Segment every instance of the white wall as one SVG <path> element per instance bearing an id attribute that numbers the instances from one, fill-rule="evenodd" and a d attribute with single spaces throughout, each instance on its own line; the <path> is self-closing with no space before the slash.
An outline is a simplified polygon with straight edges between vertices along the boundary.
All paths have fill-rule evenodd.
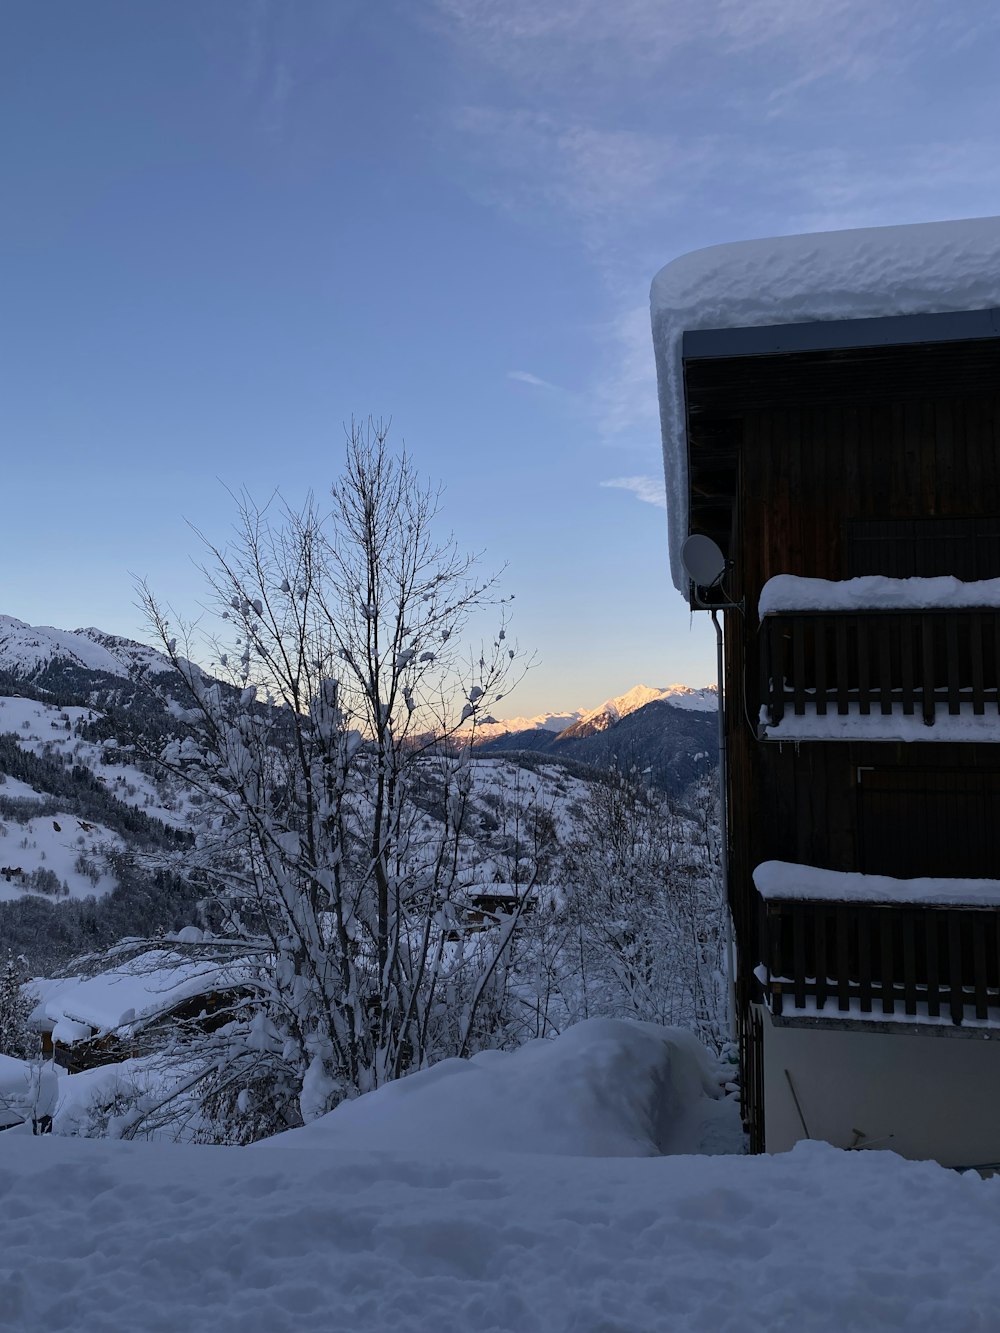
<path id="1" fill-rule="evenodd" d="M 775 1026 L 767 1010 L 763 1010 L 766 1151 L 784 1151 L 806 1137 L 785 1072 L 790 1075 L 811 1137 L 845 1148 L 854 1145 L 857 1129 L 872 1147 L 886 1148 L 913 1159 L 933 1158 L 948 1166 L 1000 1162 L 1000 1030 L 968 1036 L 935 1035 L 948 1029 L 930 1029 L 918 1034 Z"/>

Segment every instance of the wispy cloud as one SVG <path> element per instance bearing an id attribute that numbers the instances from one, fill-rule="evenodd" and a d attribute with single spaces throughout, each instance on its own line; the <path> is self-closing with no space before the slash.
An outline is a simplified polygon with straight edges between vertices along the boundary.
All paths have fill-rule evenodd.
<path id="1" fill-rule="evenodd" d="M 274 0 L 251 0 L 245 11 L 245 51 L 242 78 L 245 95 L 264 136 L 274 143 L 283 137 L 287 106 L 294 87 L 290 55 L 290 44 L 283 6 L 275 5 Z"/>
<path id="2" fill-rule="evenodd" d="M 992 139 L 974 136 L 984 114 L 939 129 L 941 143 L 929 143 L 925 125 L 897 116 L 903 104 L 919 110 L 943 53 L 960 50 L 995 27 L 995 14 L 969 0 L 910 0 L 905 6 L 847 0 L 597 0 L 435 0 L 427 7 L 445 40 L 459 49 L 468 78 L 465 105 L 452 108 L 447 126 L 449 157 L 463 162 L 466 189 L 521 223 L 568 238 L 590 263 L 601 290 L 592 299 L 605 313 L 591 322 L 600 366 L 580 402 L 594 429 L 610 441 L 634 448 L 640 469 L 656 435 L 656 401 L 646 295 L 651 274 L 675 253 L 728 239 L 999 211 L 1000 165 Z"/>
<path id="3" fill-rule="evenodd" d="M 605 480 L 600 483 L 601 487 L 626 490 L 634 494 L 638 500 L 666 509 L 666 499 L 664 481 L 662 476 L 637 475 Z"/>
<path id="4" fill-rule="evenodd" d="M 560 391 L 558 386 L 528 371 L 516 370 L 507 371 L 507 378 L 522 383 L 547 391 Z"/>
<path id="5" fill-rule="evenodd" d="M 442 30 L 469 53 L 501 69 L 520 86 L 544 82 L 547 92 L 599 96 L 610 81 L 627 85 L 695 61 L 754 58 L 766 47 L 777 78 L 775 88 L 785 96 L 822 78 L 865 80 L 894 60 L 904 59 L 933 33 L 937 40 L 957 45 L 968 40 L 967 28 L 996 21 L 987 11 L 959 13 L 932 0 L 911 0 L 907 5 L 873 4 L 868 0 L 684 0 L 568 0 L 504 0 L 436 0 L 432 9 Z"/>

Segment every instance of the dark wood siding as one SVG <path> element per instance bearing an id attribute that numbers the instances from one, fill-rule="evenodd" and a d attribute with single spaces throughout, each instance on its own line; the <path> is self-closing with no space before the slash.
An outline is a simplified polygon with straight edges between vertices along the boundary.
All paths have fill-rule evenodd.
<path id="1" fill-rule="evenodd" d="M 928 875 L 1000 877 L 1000 746 L 982 743 L 813 742 L 774 744 L 757 739 L 761 702 L 761 641 L 756 608 L 762 585 L 773 575 L 787 573 L 836 580 L 869 573 L 903 577 L 949 574 L 968 580 L 1000 577 L 1000 339 L 976 342 L 720 359 L 686 364 L 692 531 L 708 532 L 734 561 L 725 590 L 745 607 L 725 612 L 731 899 L 737 938 L 739 1003 L 743 1024 L 743 1062 L 751 1125 L 762 1110 L 749 1003 L 761 993 L 752 972 L 768 950 L 760 904 L 752 885 L 753 866 L 770 859 L 905 877 Z M 851 985 L 868 986 L 885 960 L 867 958 L 872 940 L 882 939 L 874 919 L 858 923 Z M 995 686 L 996 654 L 985 651 L 971 688 Z M 822 674 L 829 694 L 837 668 L 834 649 L 823 640 Z M 911 944 L 906 920 L 898 941 L 900 974 L 905 980 Z"/>
<path id="2" fill-rule="evenodd" d="M 782 572 L 831 579 L 885 572 L 887 546 L 858 540 L 880 524 L 895 527 L 890 557 L 896 569 L 984 578 L 1000 577 L 1000 540 L 996 539 L 1000 497 L 997 493 L 994 422 L 1000 414 L 1000 396 L 993 394 L 972 400 L 948 399 L 922 403 L 808 406 L 752 412 L 745 419 L 741 477 L 742 541 L 735 561 L 742 584 L 754 600 L 767 579 Z M 932 554 L 927 522 L 931 517 L 952 521 L 942 533 L 939 557 Z M 978 541 L 970 537 L 964 551 L 947 541 L 963 528 L 983 533 Z M 867 552 L 873 557 L 869 568 L 860 557 Z M 971 450 L 958 450 L 958 441 L 971 444 Z M 953 558 L 958 568 L 945 568 Z"/>

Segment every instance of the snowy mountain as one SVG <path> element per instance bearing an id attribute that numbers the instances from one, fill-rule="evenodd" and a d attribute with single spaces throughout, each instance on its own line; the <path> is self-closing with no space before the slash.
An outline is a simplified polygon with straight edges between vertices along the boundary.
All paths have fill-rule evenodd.
<path id="1" fill-rule="evenodd" d="M 10 616 L 0 615 L 0 670 L 17 677 L 34 678 L 56 664 L 65 664 L 115 677 L 130 678 L 142 671 L 156 675 L 169 670 L 170 666 L 165 656 L 147 645 L 90 628 L 67 631 L 48 626 L 33 626 Z"/>
<path id="2" fill-rule="evenodd" d="M 606 730 L 650 703 L 664 701 L 674 707 L 714 713 L 717 705 L 717 697 L 714 688 L 696 689 L 680 684 L 676 684 L 661 688 L 638 684 L 624 694 L 607 700 L 596 708 L 581 714 L 578 720 L 561 732 L 561 739 L 581 738 Z"/>
<path id="3" fill-rule="evenodd" d="M 655 687 L 637 685 L 624 694 L 607 700 L 596 709 L 579 711 L 574 721 L 558 731 L 541 727 L 495 732 L 484 737 L 477 727 L 477 748 L 489 753 L 512 752 L 528 753 L 601 768 L 642 773 L 651 784 L 677 796 L 715 764 L 717 753 L 717 695 L 714 688 L 696 689 L 682 685 Z"/>
<path id="4" fill-rule="evenodd" d="M 506 736 L 520 736 L 533 731 L 564 735 L 583 736 L 606 729 L 651 702 L 665 700 L 675 707 L 714 712 L 718 704 L 715 687 L 697 689 L 681 684 L 653 688 L 640 683 L 623 694 L 606 700 L 596 708 L 544 713 L 534 716 L 477 722 L 474 743 L 479 744 Z M 543 735 L 541 741 L 548 739 Z"/>
<path id="5" fill-rule="evenodd" d="M 557 734 L 578 721 L 583 715 L 583 710 L 579 709 L 570 712 L 553 712 L 540 714 L 532 717 L 517 717 L 501 720 L 486 720 L 478 722 L 475 729 L 474 742 L 478 744 L 504 736 L 534 731 L 550 734 Z"/>

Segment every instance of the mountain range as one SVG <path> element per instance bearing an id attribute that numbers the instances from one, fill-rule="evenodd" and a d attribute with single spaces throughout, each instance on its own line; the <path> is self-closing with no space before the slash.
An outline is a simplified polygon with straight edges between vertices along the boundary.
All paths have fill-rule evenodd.
<path id="1" fill-rule="evenodd" d="M 0 616 L 0 949 L 30 955 L 37 966 L 59 966 L 74 954 L 109 944 L 123 935 L 178 928 L 191 920 L 202 889 L 185 872 L 188 851 L 206 817 L 198 796 L 143 757 L 175 732 L 183 690 L 166 657 L 149 646 L 91 628 L 67 631 Z M 580 838 L 591 794 L 612 767 L 678 798 L 715 766 L 715 691 L 640 685 L 593 708 L 485 724 L 475 737 L 470 845 L 478 864 L 502 867 L 509 852 L 512 801 L 534 803 L 552 813 L 559 847 Z"/>
<path id="2" fill-rule="evenodd" d="M 503 720 L 487 717 L 464 735 L 480 753 L 528 754 L 605 769 L 613 767 L 643 775 L 648 783 L 676 796 L 716 763 L 717 695 L 714 687 L 697 689 L 679 683 L 657 688 L 641 684 L 596 706 Z M 92 628 L 69 631 L 47 626 L 33 626 L 9 616 L 0 615 L 0 688 L 6 680 L 12 693 L 22 692 L 26 686 L 66 702 L 85 703 L 106 710 L 125 711 L 133 721 L 141 716 L 147 725 L 163 722 L 163 694 L 172 692 L 171 666 L 165 656 L 150 646 Z"/>
<path id="3" fill-rule="evenodd" d="M 640 776 L 645 782 L 677 796 L 717 763 L 717 693 L 714 687 L 695 689 L 680 683 L 660 688 L 640 684 L 592 709 L 499 721 L 490 719 L 478 724 L 472 737 L 477 752 L 527 754 L 604 769 L 613 768 Z"/>
<path id="4" fill-rule="evenodd" d="M 505 720 L 488 718 L 478 722 L 475 729 L 475 743 L 479 744 L 506 736 L 512 736 L 533 731 L 540 731 L 567 736 L 583 736 L 606 730 L 632 713 L 652 702 L 665 701 L 675 707 L 714 712 L 718 703 L 714 686 L 698 690 L 680 683 L 660 688 L 639 684 L 622 695 L 610 698 L 597 707 L 589 710 L 580 708 L 569 712 L 544 713 L 531 717 L 517 717 Z"/>

